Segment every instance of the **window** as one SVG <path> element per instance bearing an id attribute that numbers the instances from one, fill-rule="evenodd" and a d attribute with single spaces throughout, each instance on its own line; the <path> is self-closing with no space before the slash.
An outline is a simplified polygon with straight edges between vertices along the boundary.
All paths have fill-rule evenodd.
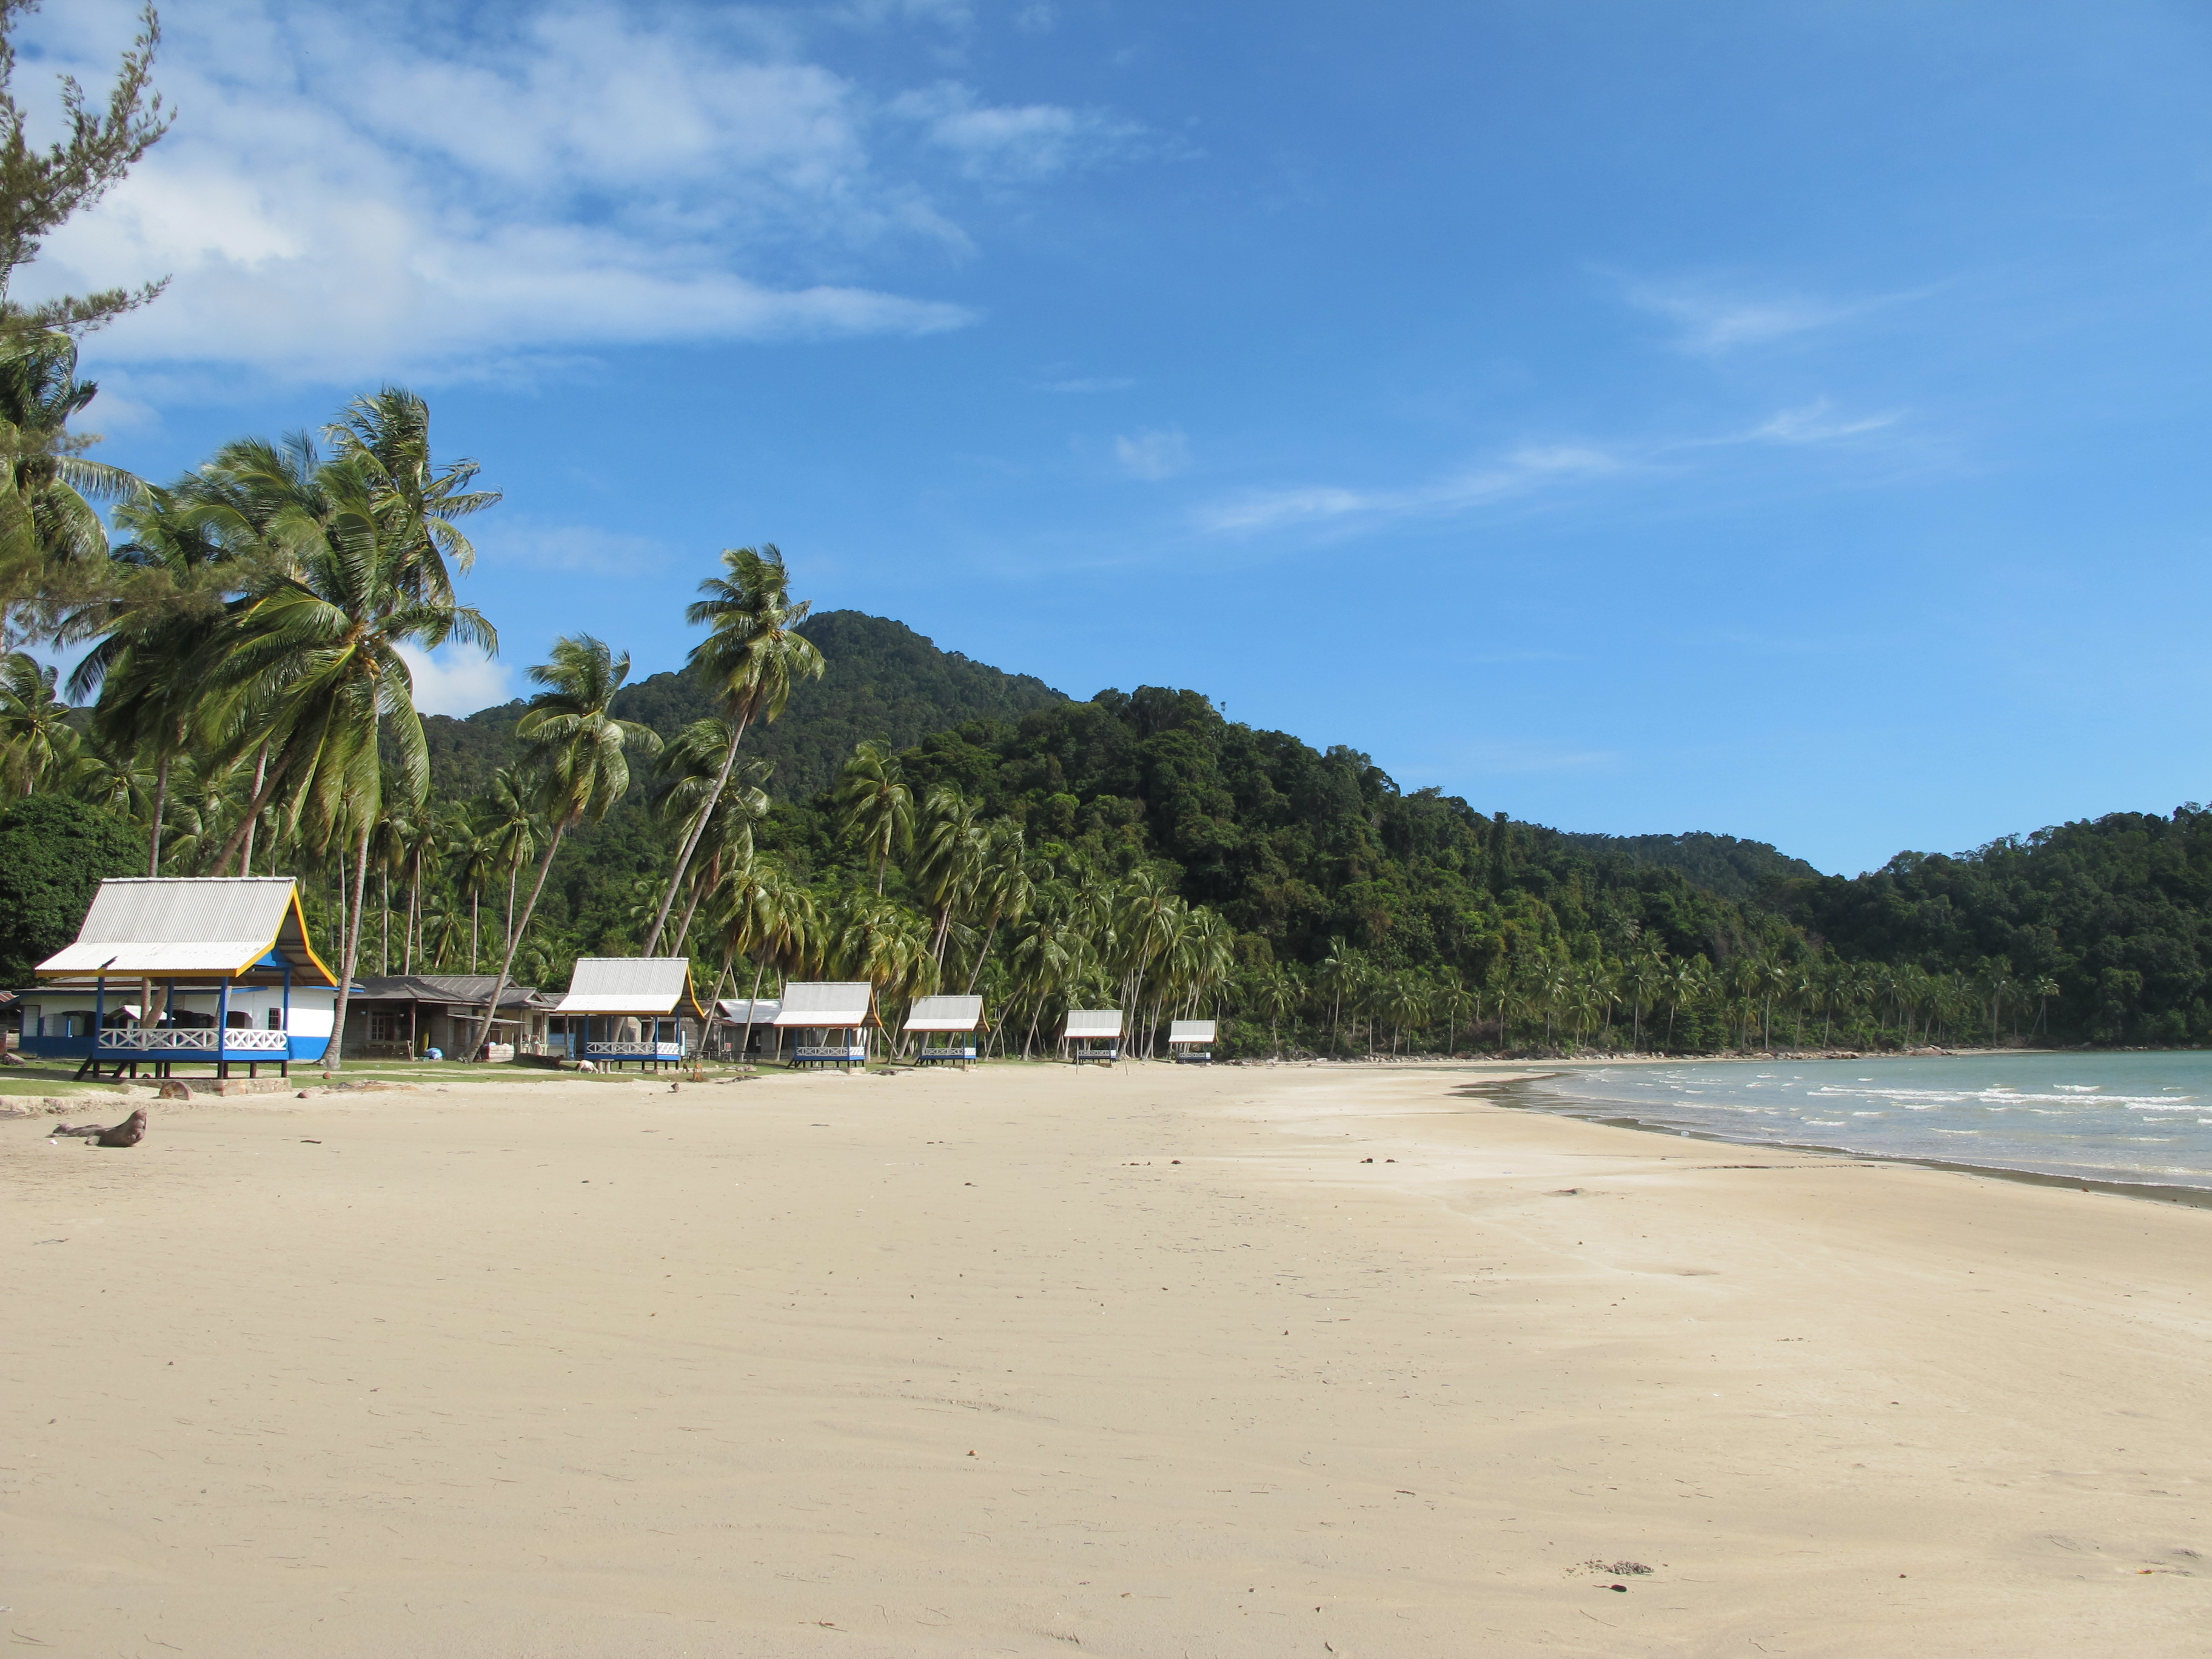
<path id="1" fill-rule="evenodd" d="M 396 1012 L 372 1011 L 368 1017 L 368 1041 L 376 1043 L 398 1043 L 405 1041 L 405 1026 L 403 1016 Z"/>
<path id="2" fill-rule="evenodd" d="M 283 1010 L 278 1006 L 272 1006 L 266 1012 L 266 1028 L 271 1030 L 281 1030 L 284 1029 Z"/>
<path id="3" fill-rule="evenodd" d="M 225 1023 L 228 1029 L 252 1029 L 253 1023 L 251 1012 L 241 1010 L 232 1010 L 228 1012 Z"/>

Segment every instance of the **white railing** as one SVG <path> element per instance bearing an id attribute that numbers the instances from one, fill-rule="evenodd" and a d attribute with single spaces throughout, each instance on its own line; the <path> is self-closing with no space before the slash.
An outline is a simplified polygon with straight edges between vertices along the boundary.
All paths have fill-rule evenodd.
<path id="1" fill-rule="evenodd" d="M 865 1046 L 848 1044 L 797 1045 L 793 1051 L 795 1060 L 832 1060 L 841 1062 L 864 1061 L 866 1056 Z"/>
<path id="2" fill-rule="evenodd" d="M 220 1036 L 222 1050 L 284 1054 L 289 1047 L 287 1032 L 250 1028 L 234 1028 L 219 1031 L 214 1028 L 115 1028 L 100 1032 L 98 1045 L 101 1050 L 143 1054 L 216 1053 Z"/>
<path id="3" fill-rule="evenodd" d="M 684 1056 L 681 1043 L 640 1041 L 616 1042 L 589 1042 L 584 1046 L 586 1057 L 619 1059 L 639 1058 L 679 1060 Z"/>

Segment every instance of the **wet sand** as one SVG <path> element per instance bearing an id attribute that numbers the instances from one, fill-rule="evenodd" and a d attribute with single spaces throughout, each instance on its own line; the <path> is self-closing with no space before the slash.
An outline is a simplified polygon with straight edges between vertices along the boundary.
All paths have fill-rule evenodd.
<path id="1" fill-rule="evenodd" d="M 1176 1069 L 1157 1066 L 667 1085 L 581 1081 L 156 1108 L 143 1146 L 102 1152 L 0 1123 L 7 1258 L 4 1626 L 25 1650 L 156 1656 L 1175 1656 L 2195 1654 L 2212 1608 L 2212 1426 L 2203 1412 L 2212 1214 L 2172 1206 L 1823 1155 L 1730 1147 L 1504 1109 L 1451 1092 L 1486 1069 Z"/>

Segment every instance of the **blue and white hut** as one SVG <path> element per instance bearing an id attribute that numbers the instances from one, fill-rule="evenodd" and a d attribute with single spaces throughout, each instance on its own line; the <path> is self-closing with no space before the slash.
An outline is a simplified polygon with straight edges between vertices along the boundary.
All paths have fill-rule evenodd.
<path id="1" fill-rule="evenodd" d="M 571 1058 L 602 1066 L 662 1066 L 681 1064 L 693 1049 L 708 1017 L 693 993 L 688 957 L 656 958 L 579 958 L 574 964 L 569 989 L 550 1012 L 548 1044 L 566 1048 Z M 566 1039 L 564 1045 L 550 1029 L 556 1020 Z"/>
<path id="2" fill-rule="evenodd" d="M 337 979 L 313 950 L 295 881 L 289 878 L 112 878 L 100 883 L 75 942 L 37 966 L 38 988 L 25 998 L 21 1047 L 27 1054 L 82 1060 L 77 1075 L 137 1076 L 142 1064 L 163 1079 L 179 1063 L 209 1065 L 221 1079 L 242 1063 L 252 1078 L 265 1062 L 288 1076 L 290 1062 L 320 1060 L 331 1042 Z M 154 992 L 150 1005 L 137 1000 L 146 988 Z"/>
<path id="3" fill-rule="evenodd" d="M 977 1058 L 977 1031 L 983 1023 L 982 998 L 975 995 L 938 995 L 917 999 L 903 1025 L 904 1032 L 921 1034 L 916 1056 L 917 1062 L 939 1062 L 973 1063 Z M 927 1037 L 940 1033 L 945 1041 L 933 1046 Z"/>
<path id="4" fill-rule="evenodd" d="M 1212 1048 L 1217 1040 L 1217 1021 L 1202 1019 L 1176 1019 L 1171 1022 L 1168 1040 L 1171 1059 L 1178 1062 L 1210 1063 L 1212 1058 Z"/>
<path id="5" fill-rule="evenodd" d="M 799 1031 L 802 1039 L 789 1051 L 795 1065 L 864 1066 L 868 1062 L 871 1030 L 878 1024 L 872 1010 L 872 986 L 867 981 L 842 982 L 789 982 L 784 987 L 775 1023 L 777 1029 Z"/>
<path id="6" fill-rule="evenodd" d="M 1123 1023 L 1121 1010 L 1073 1010 L 1068 1012 L 1061 1040 L 1071 1061 L 1079 1064 L 1085 1061 L 1115 1062 L 1120 1059 Z"/>

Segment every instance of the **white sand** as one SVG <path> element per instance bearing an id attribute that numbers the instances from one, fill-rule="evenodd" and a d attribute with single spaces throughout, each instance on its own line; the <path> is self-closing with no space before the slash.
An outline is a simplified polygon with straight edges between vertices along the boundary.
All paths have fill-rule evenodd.
<path id="1" fill-rule="evenodd" d="M 2208 1212 L 1956 1175 L 1725 1147 L 1510 1111 L 1450 1096 L 1448 1073 L 1146 1067 L 647 1086 L 585 1080 L 170 1110 L 138 1149 L 100 1152 L 0 1123 L 7 1260 L 4 1589 L 11 1651 L 243 1659 L 373 1656 L 1212 1656 L 2198 1655 L 2212 1644 Z M 1649 1564 L 1649 1575 L 1591 1574 L 1590 1560 Z"/>

